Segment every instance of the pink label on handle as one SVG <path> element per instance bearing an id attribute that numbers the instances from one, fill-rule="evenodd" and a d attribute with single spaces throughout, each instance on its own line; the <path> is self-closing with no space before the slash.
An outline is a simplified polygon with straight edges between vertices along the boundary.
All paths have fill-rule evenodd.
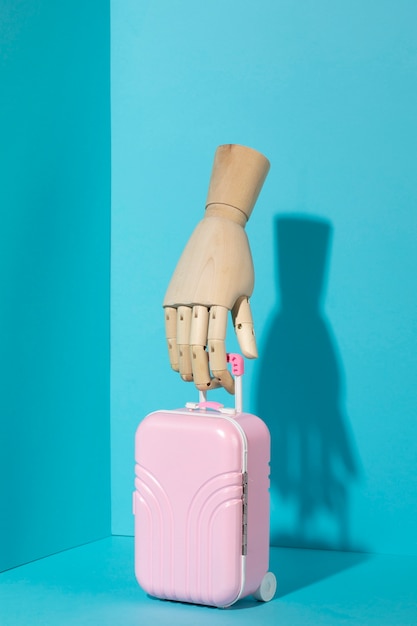
<path id="1" fill-rule="evenodd" d="M 232 374 L 236 376 L 241 376 L 244 372 L 244 361 L 243 357 L 239 354 L 235 353 L 227 353 L 227 360 L 231 365 Z"/>

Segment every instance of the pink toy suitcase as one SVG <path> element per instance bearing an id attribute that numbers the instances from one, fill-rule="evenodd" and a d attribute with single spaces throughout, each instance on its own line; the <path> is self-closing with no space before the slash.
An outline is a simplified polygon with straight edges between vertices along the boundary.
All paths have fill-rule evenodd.
<path id="1" fill-rule="evenodd" d="M 135 516 L 135 571 L 138 582 L 149 595 L 165 599 L 222 607 L 230 606 L 241 598 L 252 594 L 259 600 L 268 601 L 275 595 L 276 577 L 269 571 L 269 482 L 270 434 L 264 422 L 256 416 L 242 412 L 241 377 L 243 373 L 243 358 L 239 355 L 228 355 L 236 385 L 236 409 L 226 409 L 220 404 L 206 401 L 200 392 L 200 403 L 188 403 L 184 409 L 154 412 L 145 417 L 137 429 L 135 445 L 136 468 L 135 491 L 133 495 L 133 512 Z"/>

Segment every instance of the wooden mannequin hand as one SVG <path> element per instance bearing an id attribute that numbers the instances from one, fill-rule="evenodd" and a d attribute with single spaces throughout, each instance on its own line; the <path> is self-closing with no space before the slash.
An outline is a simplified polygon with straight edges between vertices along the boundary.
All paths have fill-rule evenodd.
<path id="1" fill-rule="evenodd" d="M 219 147 L 216 154 L 204 218 L 196 227 L 181 256 L 168 287 L 164 300 L 166 335 L 171 366 L 185 381 L 194 381 L 197 388 L 203 391 L 220 386 L 234 394 L 234 381 L 227 368 L 225 342 L 228 312 L 230 310 L 241 351 L 248 358 L 257 358 L 257 351 L 249 302 L 254 287 L 254 269 L 248 240 L 244 229 L 269 168 L 269 163 L 259 152 L 240 146 L 228 145 Z"/>
<path id="2" fill-rule="evenodd" d="M 253 264 L 246 233 L 240 224 L 230 219 L 213 215 L 209 208 L 205 217 L 196 227 L 180 259 L 167 291 L 164 302 L 167 340 L 171 365 L 174 370 L 179 371 L 184 380 L 193 381 L 201 391 L 216 387 L 220 384 L 233 394 L 233 380 L 227 369 L 226 360 L 225 340 L 228 310 L 231 311 L 241 351 L 247 358 L 257 358 L 257 352 L 250 309 L 248 299 L 253 290 L 254 278 Z M 210 360 L 210 365 L 214 379 L 210 375 L 207 355 Z"/>

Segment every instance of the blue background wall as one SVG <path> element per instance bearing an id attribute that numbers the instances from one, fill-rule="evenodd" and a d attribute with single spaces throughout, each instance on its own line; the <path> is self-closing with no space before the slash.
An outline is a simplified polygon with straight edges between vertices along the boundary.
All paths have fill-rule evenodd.
<path id="1" fill-rule="evenodd" d="M 19 2 L 0 1 L 0 88 L 0 204 L 1 208 L 0 261 L 0 570 L 110 534 L 109 321 L 110 234 L 110 160 L 109 5 L 99 0 L 87 1 L 26 0 Z"/>
<path id="2" fill-rule="evenodd" d="M 111 371 L 112 529 L 115 534 L 131 534 L 133 435 L 139 419 L 154 408 L 179 406 L 195 395 L 192 387 L 179 382 L 167 365 L 161 303 L 172 269 L 203 209 L 214 151 L 221 142 L 243 143 L 263 151 L 271 159 L 272 169 L 247 228 L 256 267 L 256 290 L 252 301 L 261 357 L 247 367 L 245 406 L 265 418 L 273 434 L 272 485 L 272 539 L 275 544 L 417 554 L 415 523 L 417 518 L 416 323 L 416 123 L 417 10 L 413 2 L 352 4 L 342 9 L 329 2 L 211 2 L 136 2 L 112 3 L 112 352 Z M 1 180 L 0 281 L 1 287 L 0 570 L 110 533 L 109 403 L 110 143 L 109 7 L 99 0 L 86 4 L 32 0 L 16 3 L 1 1 Z M 228 334 L 228 349 L 237 349 L 233 333 Z"/>
<path id="3" fill-rule="evenodd" d="M 263 415 L 273 432 L 273 538 L 274 543 L 417 554 L 415 526 L 417 515 L 417 326 L 416 322 L 417 146 L 417 8 L 414 2 L 352 2 L 342 5 L 327 1 L 286 1 L 138 2 L 129 1 L 112 3 L 112 189 L 112 477 L 113 533 L 132 533 L 129 487 L 132 483 L 133 435 L 138 421 L 152 409 L 178 406 L 195 395 L 191 387 L 180 383 L 169 369 L 165 349 L 161 303 L 173 266 L 203 210 L 213 155 L 218 143 L 242 143 L 258 149 L 271 159 L 272 169 L 247 228 L 256 267 L 256 289 L 252 300 L 261 357 L 247 368 L 245 406 Z M 227 347 L 236 348 L 232 336 Z"/>

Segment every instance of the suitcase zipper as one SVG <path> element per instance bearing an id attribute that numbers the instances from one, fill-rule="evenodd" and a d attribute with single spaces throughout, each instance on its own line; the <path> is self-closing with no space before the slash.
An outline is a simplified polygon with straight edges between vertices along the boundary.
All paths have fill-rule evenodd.
<path id="1" fill-rule="evenodd" d="M 243 490 L 242 497 L 242 555 L 245 556 L 247 555 L 247 506 L 248 500 L 247 496 L 248 490 L 248 475 L 246 471 L 242 473 L 242 483 Z"/>

